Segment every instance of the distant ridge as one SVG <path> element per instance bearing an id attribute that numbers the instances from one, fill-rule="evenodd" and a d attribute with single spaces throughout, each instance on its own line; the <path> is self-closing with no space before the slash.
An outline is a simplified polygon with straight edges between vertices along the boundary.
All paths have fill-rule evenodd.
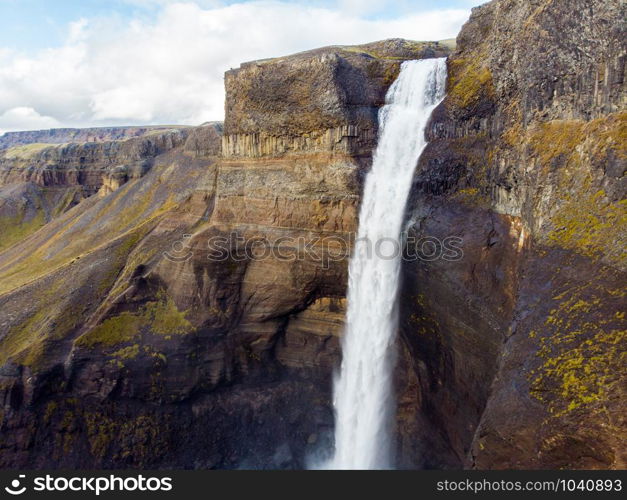
<path id="1" fill-rule="evenodd" d="M 158 125 L 154 126 L 128 126 L 106 127 L 72 128 L 59 128 L 43 130 L 8 132 L 0 136 L 0 149 L 6 149 L 10 147 L 34 143 L 57 144 L 72 142 L 98 142 L 127 139 L 134 137 L 139 137 L 155 131 L 187 128 L 187 126 L 179 125 Z"/>

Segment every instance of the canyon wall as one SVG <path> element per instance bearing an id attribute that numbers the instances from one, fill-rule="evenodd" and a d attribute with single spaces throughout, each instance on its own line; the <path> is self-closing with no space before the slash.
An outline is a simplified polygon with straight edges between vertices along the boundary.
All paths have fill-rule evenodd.
<path id="1" fill-rule="evenodd" d="M 184 144 L 189 133 L 188 129 L 152 133 L 147 136 L 136 138 L 98 142 L 73 142 L 57 145 L 46 143 L 36 143 L 14 146 L 0 151 L 0 186 L 31 182 L 42 187 L 64 187 L 79 186 L 86 196 L 90 196 L 100 189 L 106 177 L 112 175 L 132 177 L 141 175 L 150 168 L 150 161 L 156 156 Z"/>
<path id="2" fill-rule="evenodd" d="M 99 196 L 91 196 L 4 252 L 0 258 L 4 413 L 0 459 L 4 467 L 302 467 L 319 452 L 328 450 L 332 427 L 331 375 L 339 360 L 338 337 L 343 325 L 347 263 L 363 175 L 369 166 L 377 132 L 377 111 L 404 58 L 444 56 L 448 50 L 439 44 L 392 40 L 359 47 L 331 47 L 280 59 L 248 63 L 226 75 L 227 117 L 221 142 L 205 128 L 174 132 L 187 135 L 184 143 L 153 151 L 150 170 L 117 186 L 104 178 Z"/>
<path id="3" fill-rule="evenodd" d="M 626 210 L 625 200 L 625 5 L 607 1 L 535 1 L 499 0 L 475 9 L 457 39 L 457 49 L 449 59 L 448 96 L 432 117 L 428 135 L 431 141 L 418 166 L 408 217 L 415 237 L 455 235 L 463 240 L 464 258 L 457 262 L 423 260 L 405 264 L 403 338 L 410 344 L 423 401 L 412 439 L 425 444 L 424 466 L 495 468 L 624 468 L 625 422 L 619 405 L 624 398 L 623 356 L 625 349 L 624 306 Z"/>
<path id="4" fill-rule="evenodd" d="M 7 468 L 168 468 L 299 468 L 329 449 L 332 429 L 331 379 L 340 357 L 338 339 L 344 319 L 347 264 L 363 180 L 376 142 L 378 109 L 403 60 L 448 55 L 444 44 L 390 40 L 357 47 L 330 47 L 286 57 L 248 63 L 226 73 L 226 116 L 224 125 L 158 131 L 158 135 L 38 148 L 18 141 L 41 141 L 40 136 L 14 138 L 2 155 L 0 207 L 20 202 L 43 207 L 47 216 L 34 227 L 15 232 L 0 254 L 0 466 Z M 608 0 L 496 0 L 474 10 L 449 58 L 448 96 L 433 114 L 428 129 L 429 144 L 419 163 L 407 212 L 408 245 L 403 270 L 397 389 L 397 464 L 409 468 L 602 468 L 625 467 L 622 356 L 624 350 L 625 120 L 624 7 Z M 459 237 L 464 257 L 446 260 L 437 242 Z M 62 185 L 63 195 L 41 194 L 48 181 Z"/>
<path id="5" fill-rule="evenodd" d="M 61 128 L 45 130 L 11 132 L 7 132 L 0 136 L 0 150 L 22 145 L 35 144 L 57 144 L 117 141 L 144 136 L 148 134 L 157 134 L 174 130 L 188 128 L 181 126 L 131 126 L 129 127 L 105 127 L 83 128 Z"/>
<path id="6" fill-rule="evenodd" d="M 101 197 L 113 191 L 129 180 L 142 177 L 151 168 L 155 158 L 176 148 L 180 148 L 192 155 L 204 154 L 207 149 L 219 148 L 222 124 L 210 124 L 201 127 L 165 128 L 142 128 L 134 127 L 106 129 L 64 129 L 45 131 L 7 133 L 0 138 L 0 145 L 7 142 L 19 144 L 0 150 L 0 227 L 3 233 L 0 249 L 5 248 L 35 231 L 82 200 L 98 193 Z M 41 142 L 23 143 L 28 140 L 39 141 L 78 141 L 59 144 Z"/>

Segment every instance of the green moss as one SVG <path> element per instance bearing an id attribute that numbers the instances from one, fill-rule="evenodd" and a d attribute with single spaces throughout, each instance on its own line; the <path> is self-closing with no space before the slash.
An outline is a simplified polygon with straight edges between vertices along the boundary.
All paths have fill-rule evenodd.
<path id="1" fill-rule="evenodd" d="M 549 122 L 543 123 L 534 129 L 530 137 L 530 143 L 543 166 L 549 166 L 554 159 L 562 156 L 569 157 L 575 153 L 577 147 L 584 139 L 584 121 L 576 121 L 556 120 Z"/>
<path id="2" fill-rule="evenodd" d="M 108 346 L 112 346 L 130 341 L 138 334 L 142 324 L 143 317 L 130 312 L 124 312 L 116 316 L 106 319 L 105 321 L 77 339 L 75 345 L 88 348 L 97 345 Z"/>
<path id="3" fill-rule="evenodd" d="M 627 200 L 612 201 L 605 191 L 593 185 L 594 176 L 590 167 L 591 163 L 604 164 L 609 161 L 610 155 L 625 160 L 627 156 L 627 112 L 621 112 L 587 122 L 579 120 L 556 120 L 541 124 L 523 134 L 520 130 L 507 130 L 503 138 L 509 143 L 527 143 L 532 156 L 536 158 L 540 168 L 540 175 L 547 178 L 555 189 L 552 194 L 557 209 L 550 216 L 551 227 L 546 236 L 549 244 L 568 249 L 589 257 L 603 257 L 614 263 L 623 264 L 627 256 L 617 237 L 627 233 Z"/>
<path id="4" fill-rule="evenodd" d="M 84 417 L 90 449 L 93 456 L 101 460 L 110 457 L 116 460 L 123 460 L 130 461 L 139 467 L 145 466 L 164 454 L 168 449 L 166 436 L 169 424 L 167 416 L 158 420 L 150 415 L 141 415 L 130 418 L 115 418 L 99 413 L 85 412 Z"/>
<path id="5" fill-rule="evenodd" d="M 87 348 L 99 345 L 106 347 L 114 346 L 131 341 L 143 332 L 161 335 L 184 334 L 190 332 L 193 328 L 192 324 L 185 317 L 186 313 L 178 310 L 172 299 L 161 292 L 155 301 L 148 303 L 135 312 L 125 312 L 107 319 L 102 323 L 80 337 L 75 341 L 76 345 Z"/>
<path id="6" fill-rule="evenodd" d="M 114 421 L 106 416 L 99 413 L 85 413 L 84 418 L 87 429 L 87 435 L 91 452 L 93 456 L 101 459 L 106 456 L 113 441 L 117 435 L 117 427 Z"/>
<path id="7" fill-rule="evenodd" d="M 391 85 L 399 75 L 400 71 L 401 62 L 384 62 L 378 59 L 370 62 L 366 67 L 366 72 L 369 78 L 372 79 L 382 78 L 385 86 Z"/>
<path id="8" fill-rule="evenodd" d="M 63 418 L 61 421 L 61 429 L 65 430 L 69 430 L 71 429 L 75 422 L 75 417 L 73 411 L 70 410 L 66 410 L 64 414 Z"/>
<path id="9" fill-rule="evenodd" d="M 125 458 L 132 458 L 134 462 L 143 465 L 162 455 L 167 450 L 167 443 L 163 431 L 162 426 L 154 417 L 146 415 L 142 415 L 133 419 L 127 420 L 120 425 L 119 430 L 120 438 L 122 442 L 134 443 L 132 447 L 127 448 L 121 452 L 121 456 Z"/>
<path id="10" fill-rule="evenodd" d="M 50 287 L 39 292 L 33 299 L 39 305 L 35 313 L 10 329 L 5 336 L 0 339 L 0 363 L 4 363 L 10 358 L 36 371 L 45 367 L 46 360 L 50 358 L 47 353 L 50 348 L 76 330 L 88 306 L 80 302 L 68 304 L 59 298 L 64 296 L 62 290 L 68 283 L 63 279 L 58 279 Z M 112 253 L 113 258 L 106 262 L 110 267 L 101 280 L 94 282 L 99 294 L 105 293 L 110 289 L 124 264 L 129 252 L 146 233 L 142 227 L 133 233 L 126 235 Z M 96 332 L 95 337 L 107 338 L 112 345 L 131 338 L 138 332 L 137 324 L 142 319 L 130 314 L 114 319 L 105 327 L 112 327 L 112 331 Z"/>
<path id="11" fill-rule="evenodd" d="M 517 121 L 515 121 L 513 125 L 508 128 L 502 133 L 501 138 L 506 145 L 512 148 L 516 148 L 520 146 L 521 142 L 525 139 L 525 133 L 521 123 L 523 118 L 519 117 Z"/>
<path id="12" fill-rule="evenodd" d="M 481 98 L 494 96 L 494 88 L 492 75 L 490 71 L 487 67 L 481 65 L 479 61 L 461 58 L 449 60 L 448 94 L 450 98 L 455 105 L 461 108 L 468 108 L 478 103 Z"/>
<path id="13" fill-rule="evenodd" d="M 432 307 L 427 298 L 424 294 L 419 294 L 412 297 L 416 305 L 416 312 L 411 314 L 409 317 L 409 325 L 412 331 L 421 336 L 439 337 L 440 325 L 439 323 L 431 313 Z"/>
<path id="14" fill-rule="evenodd" d="M 451 191 L 448 195 L 452 201 L 459 202 L 466 205 L 481 208 L 488 208 L 491 203 L 491 182 L 488 169 L 494 162 L 494 147 L 484 133 L 478 133 L 470 136 L 450 140 L 449 147 L 455 161 L 465 165 L 467 174 L 461 182 L 459 188 Z"/>
<path id="15" fill-rule="evenodd" d="M 149 302 L 144 309 L 144 315 L 150 323 L 151 332 L 161 335 L 182 334 L 188 333 L 192 329 L 192 325 L 185 317 L 186 313 L 178 310 L 171 298 L 167 297 L 166 301 L 160 300 L 156 302 Z"/>
<path id="16" fill-rule="evenodd" d="M 514 140 L 520 141 L 527 140 L 542 166 L 549 167 L 555 159 L 561 157 L 565 159 L 565 163 L 579 165 L 582 160 L 582 149 L 592 157 L 603 158 L 610 151 L 614 152 L 621 159 L 627 159 L 627 112 L 618 112 L 587 122 L 580 120 L 558 120 L 542 123 L 530 130 L 528 134 L 522 134 Z"/>
<path id="17" fill-rule="evenodd" d="M 485 197 L 481 192 L 480 189 L 475 187 L 470 187 L 468 188 L 460 189 L 454 193 L 453 198 L 465 205 L 474 206 L 478 206 L 487 205 L 486 195 Z"/>
<path id="18" fill-rule="evenodd" d="M 396 63 L 388 66 L 384 72 L 383 79 L 384 85 L 388 86 L 392 84 L 397 78 L 400 72 L 400 63 Z"/>
<path id="19" fill-rule="evenodd" d="M 627 336 L 627 332 L 619 330 L 604 331 L 591 324 L 581 330 L 569 332 L 573 337 L 570 342 L 574 346 L 557 355 L 549 356 L 547 347 L 543 353 L 548 357 L 531 384 L 531 393 L 541 400 L 547 389 L 552 387 L 559 399 L 550 404 L 549 409 L 556 417 L 583 406 L 601 402 L 607 397 L 610 384 L 615 378 L 615 369 L 625 363 L 621 358 Z"/>
<path id="20" fill-rule="evenodd" d="M 119 349 L 110 355 L 116 358 L 125 360 L 132 359 L 136 358 L 139 353 L 139 344 L 133 344 L 133 345 Z"/>
<path id="21" fill-rule="evenodd" d="M 70 410 L 66 410 L 63 418 L 60 424 L 59 432 L 55 433 L 55 450 L 62 450 L 63 454 L 67 455 L 71 450 L 76 438 L 75 432 L 76 422 L 76 416 L 74 412 Z M 57 459 L 59 458 L 57 453 Z"/>

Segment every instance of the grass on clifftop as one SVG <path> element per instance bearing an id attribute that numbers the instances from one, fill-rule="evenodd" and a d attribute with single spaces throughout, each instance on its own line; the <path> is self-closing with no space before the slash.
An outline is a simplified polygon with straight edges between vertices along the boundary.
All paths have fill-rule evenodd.
<path id="1" fill-rule="evenodd" d="M 4 152 L 3 156 L 8 159 L 13 159 L 24 160 L 32 158 L 45 149 L 51 147 L 56 147 L 57 145 L 50 144 L 46 143 L 32 143 L 30 144 L 16 146 L 9 148 Z"/>
<path id="2" fill-rule="evenodd" d="M 377 50 L 377 46 L 375 42 L 370 44 L 352 46 L 339 46 L 338 48 L 345 52 L 358 53 L 366 54 L 372 57 L 379 59 L 406 60 L 407 57 L 394 56 L 386 55 L 385 50 Z M 417 53 L 424 50 L 428 46 L 432 45 L 432 42 L 404 40 L 404 49 L 410 51 L 414 51 Z"/>

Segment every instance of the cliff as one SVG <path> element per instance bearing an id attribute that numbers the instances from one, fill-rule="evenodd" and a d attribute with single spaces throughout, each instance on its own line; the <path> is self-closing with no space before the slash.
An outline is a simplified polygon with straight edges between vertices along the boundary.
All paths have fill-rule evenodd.
<path id="1" fill-rule="evenodd" d="M 619 353 L 624 351 L 625 211 L 625 6 L 606 1 L 533 1 L 499 0 L 475 9 L 457 39 L 457 49 L 449 59 L 448 97 L 433 114 L 429 130 L 430 143 L 417 170 L 409 216 L 416 235 L 443 236 L 454 234 L 463 239 L 464 258 L 459 263 L 419 262 L 405 266 L 403 335 L 414 353 L 423 401 L 416 424 L 419 442 L 424 442 L 424 465 L 487 468 L 625 468 L 624 423 L 620 408 L 625 382 Z"/>
<path id="2" fill-rule="evenodd" d="M 0 465 L 5 468 L 144 467 L 166 468 L 304 467 L 308 458 L 328 448 L 332 434 L 331 377 L 340 357 L 338 339 L 343 325 L 348 259 L 363 179 L 376 142 L 378 109 L 403 60 L 449 54 L 444 44 L 393 40 L 356 47 L 330 47 L 282 58 L 248 63 L 227 73 L 225 128 L 209 127 L 159 132 L 160 139 L 143 137 L 43 149 L 27 159 L 4 156 L 2 200 L 38 199 L 41 207 L 61 207 L 32 231 L 18 232 L 0 255 Z M 404 261 L 398 368 L 397 457 L 399 467 L 486 468 L 625 468 L 622 354 L 624 350 L 625 118 L 624 6 L 601 0 L 495 0 L 474 10 L 449 58 L 448 96 L 435 111 L 428 127 L 429 144 L 418 165 L 406 216 L 411 241 L 456 236 L 462 238 L 462 260 L 424 259 Z M 83 193 L 73 202 L 37 195 L 45 178 Z M 127 175 L 146 162 L 141 175 Z"/>
<path id="3" fill-rule="evenodd" d="M 3 467 L 166 467 L 302 467 L 308 455 L 327 447 L 333 423 L 331 407 L 331 373 L 339 357 L 338 342 L 345 310 L 346 266 L 351 233 L 355 230 L 361 179 L 370 162 L 376 134 L 376 111 L 405 58 L 442 55 L 447 50 L 436 44 L 393 40 L 360 47 L 332 47 L 280 59 L 246 64 L 226 76 L 227 116 L 221 157 L 217 157 L 218 138 L 210 127 L 171 133 L 188 137 L 169 148 L 147 148 L 151 169 L 112 189 L 100 189 L 101 196 L 90 196 L 3 252 L 0 258 L 0 312 L 4 414 L 0 458 Z M 145 137 L 118 142 L 56 147 L 53 151 L 116 150 L 125 156 L 109 162 L 104 154 L 90 169 L 116 174 L 118 162 L 143 162 L 129 141 L 146 141 Z M 62 153 L 67 172 L 77 169 L 72 156 Z M 51 149 L 33 171 L 46 171 Z M 259 148 L 259 138 L 277 146 Z M 354 133 L 366 139 L 355 143 Z M 265 257 L 250 253 L 269 251 Z"/>
<path id="4" fill-rule="evenodd" d="M 151 126 L 139 127 L 107 127 L 85 128 L 61 128 L 45 130 L 11 132 L 7 132 L 0 136 L 0 150 L 22 145 L 33 144 L 56 144 L 116 141 L 168 131 L 174 129 L 183 129 L 186 127 L 178 126 Z"/>
<path id="5" fill-rule="evenodd" d="M 412 42 L 405 40 L 393 39 L 359 46 L 322 48 L 288 57 L 245 63 L 238 69 L 228 71 L 225 76 L 226 94 L 226 111 L 223 153 L 224 158 L 241 157 L 273 156 L 291 152 L 336 152 L 368 156 L 376 144 L 378 108 L 384 103 L 386 89 L 397 77 L 402 60 L 446 56 L 450 50 L 439 42 Z"/>

